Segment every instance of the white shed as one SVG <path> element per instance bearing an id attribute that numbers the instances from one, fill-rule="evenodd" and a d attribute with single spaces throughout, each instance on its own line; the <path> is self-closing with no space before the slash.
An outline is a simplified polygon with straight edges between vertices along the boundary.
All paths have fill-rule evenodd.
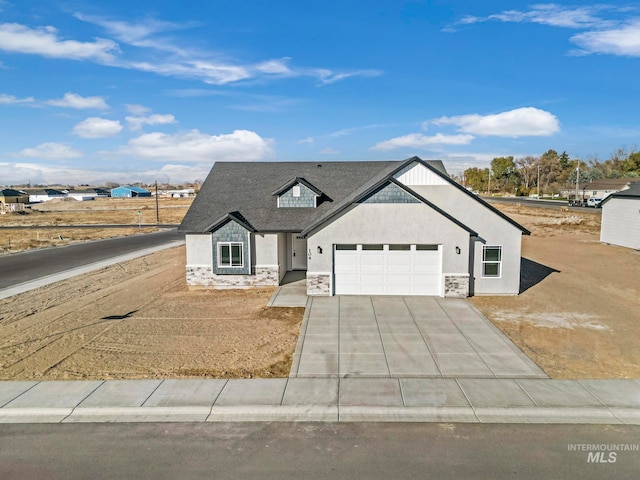
<path id="1" fill-rule="evenodd" d="M 608 197 L 601 203 L 602 211 L 602 218 L 600 242 L 612 244 L 640 250 L 640 183 L 634 183 L 627 189 L 613 194 Z"/>

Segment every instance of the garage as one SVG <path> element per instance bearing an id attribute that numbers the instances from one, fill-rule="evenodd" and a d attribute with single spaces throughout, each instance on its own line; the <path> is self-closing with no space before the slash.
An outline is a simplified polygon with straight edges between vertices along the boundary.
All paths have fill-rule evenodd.
<path id="1" fill-rule="evenodd" d="M 335 294 L 350 295 L 441 295 L 441 249 L 439 245 L 377 244 L 336 244 L 334 248 L 334 264 Z"/>

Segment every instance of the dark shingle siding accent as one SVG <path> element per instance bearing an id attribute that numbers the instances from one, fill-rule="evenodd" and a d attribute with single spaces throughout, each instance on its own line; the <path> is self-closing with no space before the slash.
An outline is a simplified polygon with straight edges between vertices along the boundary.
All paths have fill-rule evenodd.
<path id="1" fill-rule="evenodd" d="M 362 200 L 360 203 L 419 203 L 421 202 L 395 184 L 391 183 L 382 187 L 368 197 Z"/>
<path id="2" fill-rule="evenodd" d="M 315 205 L 315 200 L 316 194 L 304 185 L 297 183 L 284 192 L 279 197 L 279 207 L 282 208 L 313 208 Z M 293 196 L 293 190 L 295 186 L 300 187 L 300 196 L 298 197 Z"/>
<path id="3" fill-rule="evenodd" d="M 212 233 L 213 263 L 213 272 L 216 274 L 249 274 L 251 270 L 250 260 L 249 239 L 248 231 L 237 223 L 230 220 Z M 222 268 L 218 267 L 218 242 L 243 242 L 243 255 L 244 267 L 240 268 Z"/>

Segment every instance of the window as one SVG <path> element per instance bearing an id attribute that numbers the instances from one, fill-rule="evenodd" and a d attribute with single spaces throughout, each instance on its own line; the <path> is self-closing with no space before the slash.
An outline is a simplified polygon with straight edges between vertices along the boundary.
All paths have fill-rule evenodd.
<path id="1" fill-rule="evenodd" d="M 501 277 L 501 260 L 502 246 L 483 246 L 483 260 L 482 277 Z"/>
<path id="2" fill-rule="evenodd" d="M 339 244 L 335 246 L 335 249 L 339 251 L 350 250 L 356 250 L 358 246 L 354 245 Z"/>
<path id="3" fill-rule="evenodd" d="M 300 197 L 301 195 L 301 188 L 299 185 L 295 185 L 292 189 L 292 196 L 295 197 Z"/>
<path id="4" fill-rule="evenodd" d="M 438 245 L 416 245 L 416 250 L 419 251 L 437 251 L 438 249 Z"/>
<path id="5" fill-rule="evenodd" d="M 381 244 L 364 244 L 366 245 L 362 245 L 362 250 L 365 251 L 382 251 L 383 249 L 383 245 Z"/>
<path id="6" fill-rule="evenodd" d="M 218 242 L 218 266 L 230 268 L 237 267 L 244 267 L 243 256 L 243 242 Z"/>
<path id="7" fill-rule="evenodd" d="M 392 244 L 390 245 L 389 246 L 389 251 L 408 251 L 411 249 L 411 245 Z"/>

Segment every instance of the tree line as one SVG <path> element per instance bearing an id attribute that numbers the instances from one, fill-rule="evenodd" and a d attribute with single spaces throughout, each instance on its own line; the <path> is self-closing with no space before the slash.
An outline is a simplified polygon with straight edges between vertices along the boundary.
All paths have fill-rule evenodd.
<path id="1" fill-rule="evenodd" d="M 629 151 L 622 147 L 611 154 L 610 158 L 602 162 L 595 158 L 586 162 L 578 158 L 572 159 L 565 150 L 560 154 L 551 148 L 540 156 L 528 156 L 516 159 L 512 156 L 493 158 L 490 168 L 469 168 L 456 180 L 465 186 L 480 193 L 505 193 L 526 196 L 533 194 L 548 195 L 556 194 L 575 185 L 577 174 L 579 183 L 586 183 L 593 180 L 605 178 L 640 177 L 640 152 L 633 149 Z"/>

